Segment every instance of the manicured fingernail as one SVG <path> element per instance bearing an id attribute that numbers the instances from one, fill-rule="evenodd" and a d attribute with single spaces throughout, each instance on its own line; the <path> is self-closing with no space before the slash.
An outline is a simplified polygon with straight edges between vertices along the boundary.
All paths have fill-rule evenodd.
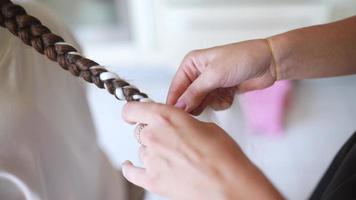
<path id="1" fill-rule="evenodd" d="M 185 110 L 186 106 L 185 102 L 183 101 L 179 101 L 175 104 L 175 108 L 176 107 L 180 109 Z"/>

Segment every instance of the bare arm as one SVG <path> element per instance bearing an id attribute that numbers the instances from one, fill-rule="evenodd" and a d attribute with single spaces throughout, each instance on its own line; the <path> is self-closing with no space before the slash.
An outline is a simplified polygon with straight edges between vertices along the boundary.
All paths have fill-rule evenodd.
<path id="1" fill-rule="evenodd" d="M 324 77 L 347 75 L 356 73 L 356 16 L 354 16 L 343 20 L 327 24 L 321 25 L 298 29 L 274 36 L 270 37 L 271 45 L 274 51 L 278 68 L 279 79 L 298 79 Z"/>
<path id="2" fill-rule="evenodd" d="M 243 92 L 265 88 L 271 86 L 276 80 L 313 78 L 356 74 L 356 16 L 336 22 L 322 25 L 303 28 L 276 35 L 267 39 L 261 39 L 245 41 L 191 52 L 184 59 L 173 80 L 168 94 L 167 103 L 178 107 L 193 114 L 198 114 L 208 105 L 216 110 L 228 108 L 231 104 L 236 91 Z M 274 56 L 271 53 L 271 49 Z"/>

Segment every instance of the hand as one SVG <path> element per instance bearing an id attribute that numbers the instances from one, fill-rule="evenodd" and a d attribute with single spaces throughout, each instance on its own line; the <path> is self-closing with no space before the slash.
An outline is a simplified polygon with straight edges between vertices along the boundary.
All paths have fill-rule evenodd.
<path id="1" fill-rule="evenodd" d="M 205 107 L 209 105 L 216 110 L 226 109 L 232 104 L 235 93 L 265 88 L 272 85 L 275 81 L 275 71 L 272 62 L 273 58 L 266 40 L 252 40 L 243 42 L 201 50 L 197 50 L 190 53 L 185 57 L 174 78 L 170 87 L 167 99 L 167 103 L 171 105 L 175 105 L 180 108 L 195 115 L 199 114 L 203 111 Z"/>
<path id="2" fill-rule="evenodd" d="M 161 104 L 132 102 L 124 106 L 123 113 L 123 118 L 130 123 L 143 123 L 148 125 L 140 132 L 141 141 L 143 145 L 140 149 L 139 156 L 143 163 L 144 168 L 135 167 L 132 163 L 128 161 L 124 163 L 122 167 L 124 175 L 129 181 L 150 191 L 170 199 L 208 199 L 281 199 L 278 193 L 263 175 L 248 159 L 243 153 L 239 147 L 223 130 L 214 124 L 202 122 L 195 119 L 185 112 L 177 108 Z"/>

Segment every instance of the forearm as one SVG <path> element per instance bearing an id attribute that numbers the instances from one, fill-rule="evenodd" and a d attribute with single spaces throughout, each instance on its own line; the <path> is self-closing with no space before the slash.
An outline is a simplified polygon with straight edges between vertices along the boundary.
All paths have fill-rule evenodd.
<path id="1" fill-rule="evenodd" d="M 298 29 L 274 36 L 269 38 L 274 54 L 276 62 L 278 78 L 279 80 L 288 79 L 298 79 L 324 77 L 345 75 L 354 74 L 356 73 L 356 16 L 344 20 L 328 24 L 321 25 Z"/>

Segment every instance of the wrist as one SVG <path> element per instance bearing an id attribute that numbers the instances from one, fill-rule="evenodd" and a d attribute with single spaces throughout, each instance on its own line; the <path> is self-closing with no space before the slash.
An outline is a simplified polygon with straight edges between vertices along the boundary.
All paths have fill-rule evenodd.
<path id="1" fill-rule="evenodd" d="M 224 200 L 244 199 L 257 200 L 261 199 L 270 200 L 282 200 L 284 199 L 278 191 L 273 185 L 265 176 L 253 163 L 249 162 L 249 163 L 244 164 L 244 167 L 239 165 L 238 169 L 234 170 L 234 174 L 230 174 L 230 179 L 223 184 L 224 190 Z"/>
<path id="2" fill-rule="evenodd" d="M 269 71 L 271 75 L 274 80 L 274 82 L 280 80 L 279 69 L 279 63 L 278 65 L 274 50 L 272 44 L 271 40 L 268 38 L 267 38 L 264 40 L 268 48 L 270 55 Z"/>
<path id="3" fill-rule="evenodd" d="M 289 73 L 291 73 L 288 69 L 288 58 L 291 53 L 291 49 L 286 34 L 280 34 L 273 36 L 269 37 L 266 39 L 268 42 L 270 46 L 270 48 L 274 58 L 276 75 L 276 80 L 282 80 L 291 79 L 293 76 Z"/>

